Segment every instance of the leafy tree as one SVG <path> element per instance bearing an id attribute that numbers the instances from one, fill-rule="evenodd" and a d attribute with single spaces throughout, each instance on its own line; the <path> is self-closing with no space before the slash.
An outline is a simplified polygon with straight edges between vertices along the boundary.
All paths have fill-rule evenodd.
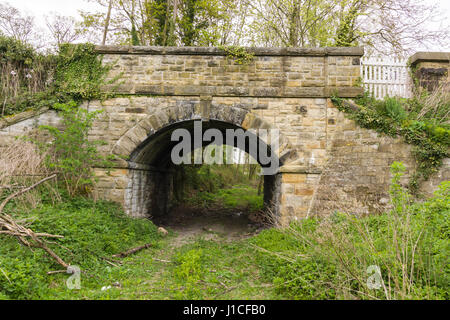
<path id="1" fill-rule="evenodd" d="M 84 33 L 97 34 L 98 39 L 102 33 L 102 43 L 106 43 L 107 39 L 117 44 L 132 44 L 169 46 L 184 45 L 188 46 L 225 44 L 224 38 L 231 39 L 230 33 L 238 34 L 238 25 L 233 23 L 233 18 L 240 26 L 242 18 L 234 19 L 238 14 L 238 3 L 242 4 L 239 9 L 243 9 L 243 3 L 247 0 L 124 0 L 92 0 L 107 8 L 106 13 L 93 12 L 82 12 L 83 21 L 82 26 Z M 245 10 L 240 14 L 245 14 Z"/>

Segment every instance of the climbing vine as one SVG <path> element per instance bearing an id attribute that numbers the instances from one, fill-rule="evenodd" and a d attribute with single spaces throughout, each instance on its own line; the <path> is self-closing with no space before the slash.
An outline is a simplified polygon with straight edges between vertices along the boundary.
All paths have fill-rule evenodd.
<path id="1" fill-rule="evenodd" d="M 450 129 L 437 125 L 428 121 L 422 121 L 411 119 L 409 113 L 402 108 L 398 100 L 394 98 L 388 98 L 382 101 L 376 100 L 366 95 L 356 99 L 357 108 L 352 104 L 336 96 L 332 97 L 332 100 L 339 110 L 345 113 L 359 125 L 364 128 L 370 129 L 395 137 L 399 136 L 403 137 L 406 143 L 413 145 L 413 152 L 418 164 L 416 172 L 412 175 L 409 186 L 411 191 L 416 192 L 421 181 L 427 180 L 431 174 L 437 171 L 442 164 L 443 158 L 449 157 L 450 137 Z"/>
<path id="2" fill-rule="evenodd" d="M 57 103 L 66 103 L 73 101 L 80 103 L 85 100 L 100 99 L 106 98 L 106 94 L 101 89 L 102 85 L 115 82 L 120 75 L 110 80 L 105 79 L 111 66 L 102 62 L 102 56 L 96 52 L 94 44 L 64 44 L 60 46 L 58 54 L 46 56 L 33 52 L 34 49 L 22 45 L 18 42 L 7 41 L 0 37 L 0 59 L 3 65 L 8 67 L 1 70 L 2 77 L 0 81 L 7 90 L 1 92 L 2 104 L 0 116 L 12 115 L 26 110 L 47 107 L 51 108 Z"/>
<path id="3" fill-rule="evenodd" d="M 243 47 L 237 46 L 219 46 L 218 48 L 222 50 L 227 54 L 227 58 L 229 58 L 234 59 L 236 63 L 242 65 L 246 65 L 250 63 L 254 60 L 254 54 L 247 51 L 247 49 Z"/>
<path id="4" fill-rule="evenodd" d="M 103 65 L 101 56 L 95 52 L 95 46 L 92 44 L 63 44 L 60 48 L 56 70 L 55 79 L 55 90 L 70 96 L 72 100 L 78 101 L 95 99 L 102 97 L 101 86 L 106 83 L 112 82 L 116 79 L 106 81 L 107 74 L 110 69 L 110 65 Z"/>

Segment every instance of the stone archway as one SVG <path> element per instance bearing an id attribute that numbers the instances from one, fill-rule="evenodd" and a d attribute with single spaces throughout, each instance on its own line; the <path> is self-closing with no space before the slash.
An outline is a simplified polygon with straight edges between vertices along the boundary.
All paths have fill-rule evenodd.
<path id="1" fill-rule="evenodd" d="M 167 108 L 148 115 L 127 131 L 117 142 L 111 152 L 127 161 L 127 186 L 123 201 L 125 209 L 129 215 L 145 217 L 164 214 L 170 209 L 173 190 L 173 165 L 170 158 L 171 150 L 175 143 L 171 141 L 171 133 L 176 129 L 183 128 L 192 131 L 193 121 L 202 121 L 204 129 L 211 128 L 218 129 L 224 132 L 227 129 L 240 129 L 247 130 L 274 129 L 272 125 L 245 109 L 232 107 L 227 109 L 212 106 L 207 102 L 200 103 L 200 107 L 188 104 L 180 106 Z M 264 199 L 266 204 L 272 206 L 274 212 L 278 214 L 279 200 L 279 193 L 281 182 L 281 176 L 278 172 L 264 177 Z M 295 153 L 287 138 L 280 134 L 278 150 L 273 150 L 279 161 L 279 165 L 287 164 L 295 157 Z M 264 143 L 265 137 L 258 137 Z"/>

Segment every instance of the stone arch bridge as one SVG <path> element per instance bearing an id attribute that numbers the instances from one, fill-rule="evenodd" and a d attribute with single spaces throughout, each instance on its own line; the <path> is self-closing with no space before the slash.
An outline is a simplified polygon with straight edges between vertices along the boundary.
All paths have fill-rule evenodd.
<path id="1" fill-rule="evenodd" d="M 108 77 L 113 78 L 120 75 L 119 83 L 103 87 L 104 91 L 116 93 L 115 97 L 100 101 L 86 102 L 83 106 L 91 111 L 104 109 L 90 133 L 90 138 L 107 141 L 99 150 L 105 154 L 114 154 L 118 156 L 113 169 L 94 168 L 98 181 L 93 192 L 95 197 L 120 202 L 128 214 L 137 217 L 156 216 L 170 210 L 174 180 L 170 153 L 174 144 L 170 138 L 174 128 L 192 129 L 193 122 L 201 120 L 204 128 L 208 128 L 276 129 L 280 131 L 280 146 L 276 151 L 281 166 L 277 172 L 265 178 L 265 202 L 271 204 L 282 222 L 315 214 L 325 214 L 337 210 L 364 213 L 387 204 L 389 179 L 389 166 L 395 160 L 404 162 L 410 170 L 416 165 L 410 154 L 410 147 L 399 140 L 380 135 L 375 132 L 357 127 L 353 121 L 349 120 L 331 103 L 330 96 L 336 92 L 340 97 L 352 98 L 363 91 L 358 85 L 360 77 L 360 58 L 363 54 L 362 48 L 320 48 L 314 49 L 292 48 L 251 48 L 254 58 L 249 64 L 239 65 L 222 50 L 215 48 L 130 47 L 100 46 L 96 50 L 103 55 L 103 62 L 113 65 Z M 17 116 L 0 125 L 0 141 L 5 145 L 13 136 L 22 134 L 42 124 L 58 123 L 58 115 L 49 109 Z"/>

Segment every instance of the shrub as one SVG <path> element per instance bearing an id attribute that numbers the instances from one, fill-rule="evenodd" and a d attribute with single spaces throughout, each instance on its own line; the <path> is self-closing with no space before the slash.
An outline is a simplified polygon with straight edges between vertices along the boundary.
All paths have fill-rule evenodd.
<path id="1" fill-rule="evenodd" d="M 434 197 L 423 203 L 414 203 L 410 194 L 399 183 L 405 167 L 399 163 L 394 163 L 391 170 L 393 175 L 390 190 L 392 209 L 384 214 L 361 217 L 346 213 L 337 213 L 329 217 L 304 220 L 293 224 L 288 229 L 274 230 L 263 233 L 254 240 L 255 245 L 261 248 L 261 264 L 265 275 L 277 284 L 278 290 L 287 290 L 293 298 L 318 297 L 324 298 L 365 299 L 448 299 L 449 285 L 449 269 L 447 261 L 450 243 L 449 233 L 450 195 L 448 181 L 442 184 Z"/>
<path id="2" fill-rule="evenodd" d="M 421 120 L 427 120 L 437 125 L 450 125 L 450 92 L 448 84 L 444 83 L 431 92 L 425 89 L 419 87 L 416 91 L 413 98 L 409 99 L 410 110 L 415 116 L 416 119 Z"/>
<path id="3" fill-rule="evenodd" d="M 0 36 L 0 59 L 1 65 L 0 82 L 2 89 L 0 96 L 1 105 L 0 116 L 10 115 L 30 109 L 38 109 L 42 107 L 52 107 L 57 103 L 67 103 L 72 100 L 79 103 L 85 100 L 99 99 L 107 96 L 99 90 L 103 84 L 115 82 L 120 75 L 106 82 L 106 77 L 111 66 L 102 64 L 101 56 L 95 52 L 93 44 L 62 44 L 57 55 L 37 53 L 33 48 L 14 39 L 9 37 Z"/>
<path id="4" fill-rule="evenodd" d="M 24 187 L 31 185 L 49 174 L 49 170 L 44 165 L 46 155 L 41 153 L 35 144 L 21 139 L 17 139 L 7 146 L 2 148 L 0 154 L 0 199 Z M 17 198 L 15 204 L 21 207 L 36 207 L 41 201 L 41 191 L 47 187 L 50 193 L 55 188 L 48 182 L 38 189 L 32 190 Z"/>
<path id="5" fill-rule="evenodd" d="M 47 164 L 49 168 L 58 172 L 70 196 L 80 193 L 85 193 L 87 188 L 93 184 L 94 178 L 92 168 L 96 166 L 102 166 L 107 167 L 111 165 L 110 158 L 106 158 L 100 155 L 97 150 L 97 146 L 105 143 L 101 141 L 92 141 L 88 139 L 88 134 L 95 119 L 101 111 L 96 111 L 90 112 L 83 108 L 78 108 L 76 102 L 70 102 L 66 104 L 57 104 L 53 107 L 61 112 L 62 120 L 63 131 L 53 126 L 41 126 L 40 128 L 47 131 L 51 135 L 52 139 L 49 143 L 41 145 L 48 153 Z"/>
<path id="6" fill-rule="evenodd" d="M 183 290 L 178 291 L 177 298 L 192 299 L 197 297 L 201 295 L 201 290 L 198 285 L 198 283 L 203 277 L 205 272 L 205 268 L 202 262 L 203 254 L 202 249 L 193 249 L 179 255 L 176 259 L 177 266 L 174 271 L 175 276 L 179 283 L 183 284 Z"/>
<path id="7" fill-rule="evenodd" d="M 76 101 L 91 100 L 102 96 L 100 89 L 101 85 L 105 83 L 106 76 L 109 70 L 109 66 L 103 66 L 101 57 L 94 51 L 95 47 L 93 44 L 84 44 L 80 45 L 66 44 L 62 44 L 59 49 L 55 78 L 55 91 L 65 92 L 72 99 Z"/>
<path id="8" fill-rule="evenodd" d="M 408 115 L 407 113 L 398 99 L 390 97 L 386 97 L 383 103 L 378 104 L 379 112 L 384 115 L 395 120 L 395 121 L 400 122 L 407 119 Z"/>
<path id="9" fill-rule="evenodd" d="M 55 56 L 51 54 L 45 55 L 37 52 L 30 46 L 10 37 L 0 36 L 0 84 L 1 88 L 0 97 L 1 108 L 0 112 L 0 116 L 9 115 L 29 109 L 36 109 L 40 107 L 40 103 L 36 101 L 41 99 L 45 96 L 49 95 L 50 88 L 53 77 L 56 64 L 55 61 Z M 46 104 L 48 107 L 52 104 Z M 35 99 L 33 95 L 37 95 Z"/>

